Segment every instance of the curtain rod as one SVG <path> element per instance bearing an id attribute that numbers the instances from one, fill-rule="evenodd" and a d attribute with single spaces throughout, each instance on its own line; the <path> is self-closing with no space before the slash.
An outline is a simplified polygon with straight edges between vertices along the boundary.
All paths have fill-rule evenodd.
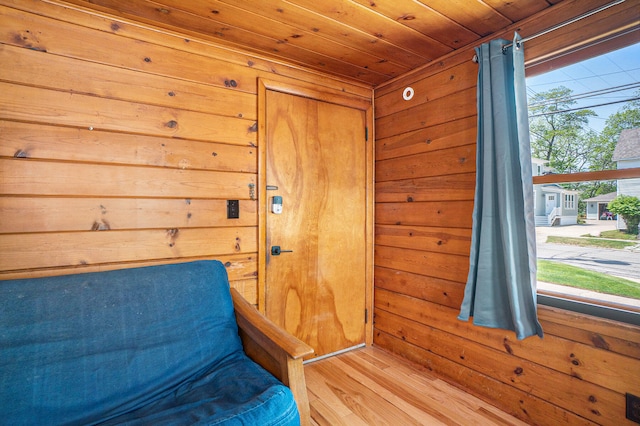
<path id="1" fill-rule="evenodd" d="M 581 20 L 595 14 L 605 10 L 613 6 L 623 3 L 626 0 L 616 0 L 609 3 L 587 12 L 580 15 L 569 20 L 556 25 L 540 32 L 524 38 L 520 40 L 516 43 L 516 47 L 525 42 L 554 31 L 561 28 Z M 512 47 L 515 43 L 510 43 L 503 46 L 502 47 L 503 52 L 510 47 Z M 477 55 L 474 55 L 473 60 L 475 63 L 478 60 Z"/>

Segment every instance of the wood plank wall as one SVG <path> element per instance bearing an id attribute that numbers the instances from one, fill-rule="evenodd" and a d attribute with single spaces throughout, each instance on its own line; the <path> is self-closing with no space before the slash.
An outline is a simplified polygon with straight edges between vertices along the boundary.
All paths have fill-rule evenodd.
<path id="1" fill-rule="evenodd" d="M 223 48 L 216 45 L 97 14 L 62 3 L 27 0 L 1 0 L 0 5 L 0 227 L 0 279 L 40 276 L 212 258 L 221 259 L 227 266 L 231 281 L 250 301 L 257 302 L 257 172 L 257 78 L 266 77 L 287 83 L 310 84 L 372 100 L 372 89 L 339 81 L 316 73 Z M 226 219 L 227 199 L 239 199 L 240 219 Z"/>
<path id="2" fill-rule="evenodd" d="M 625 417 L 625 392 L 640 395 L 640 330 L 636 327 L 541 306 L 538 313 L 546 336 L 542 339 L 534 337 L 518 342 L 513 332 L 477 327 L 457 319 L 467 277 L 475 178 L 476 96 L 477 65 L 471 61 L 474 51 L 467 49 L 386 85 L 376 88 L 376 187 L 374 344 L 421 364 L 451 382 L 531 424 L 550 425 L 573 424 L 632 425 Z M 416 93 L 411 101 L 403 101 L 402 92 L 409 85 Z M 556 17 L 560 21 L 578 13 L 566 9 Z M 539 19 L 540 30 L 553 24 L 552 20 Z M 533 24 L 523 27 L 534 33 L 537 27 Z"/>
<path id="3" fill-rule="evenodd" d="M 370 99 L 372 90 L 300 69 L 121 20 L 98 15 L 52 1 L 0 0 L 0 255 L 0 278 L 38 276 L 217 257 L 226 263 L 233 283 L 251 300 L 256 301 L 257 239 L 257 184 L 256 78 L 267 77 L 326 87 Z M 640 331 L 635 327 L 542 307 L 539 314 L 547 336 L 517 341 L 512 333 L 476 327 L 456 320 L 467 272 L 475 166 L 475 91 L 476 65 L 471 62 L 472 51 L 463 51 L 376 90 L 376 196 L 375 343 L 422 364 L 465 389 L 533 424 L 631 424 L 624 419 L 624 392 L 640 395 Z M 240 220 L 226 220 L 226 199 L 240 199 Z M 417 93 L 411 102 L 402 101 L 402 90 L 410 84 Z M 539 26 L 526 27 L 533 32 L 553 23 L 543 16 Z M 570 11 L 552 16 L 559 22 L 577 14 Z M 592 7 L 595 0 L 579 0 L 584 9 Z"/>

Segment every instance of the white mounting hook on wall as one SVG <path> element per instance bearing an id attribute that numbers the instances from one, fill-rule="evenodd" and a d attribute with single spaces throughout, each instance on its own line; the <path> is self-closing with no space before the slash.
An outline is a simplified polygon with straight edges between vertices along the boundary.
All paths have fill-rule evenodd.
<path id="1" fill-rule="evenodd" d="M 414 94 L 414 89 L 411 87 L 406 87 L 403 92 L 403 99 L 406 101 L 410 100 L 413 98 Z"/>

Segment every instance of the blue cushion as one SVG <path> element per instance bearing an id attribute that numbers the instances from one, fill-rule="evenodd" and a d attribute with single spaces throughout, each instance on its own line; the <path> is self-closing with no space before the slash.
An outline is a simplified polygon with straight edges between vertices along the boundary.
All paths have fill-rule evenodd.
<path id="1" fill-rule="evenodd" d="M 206 425 L 291 426 L 300 424 L 299 415 L 296 404 L 291 391 L 263 369 L 243 355 L 225 364 L 217 367 L 200 379 L 182 384 L 171 394 L 137 410 L 112 419 L 104 424 L 133 426 L 152 425 Z"/>
<path id="2" fill-rule="evenodd" d="M 13 424 L 92 424 L 129 415 L 133 419 L 152 414 L 161 416 L 153 424 L 216 424 L 211 418 L 234 416 L 233 405 L 242 416 L 243 410 L 238 404 L 248 404 L 254 409 L 287 413 L 292 400 L 289 390 L 245 356 L 238 335 L 225 267 L 218 261 L 200 261 L 188 263 L 65 276 L 0 282 L 0 404 L 3 422 Z M 273 409 L 273 404 L 281 402 L 280 393 L 288 399 L 287 403 Z M 258 379 L 244 383 L 245 375 L 259 374 Z"/>

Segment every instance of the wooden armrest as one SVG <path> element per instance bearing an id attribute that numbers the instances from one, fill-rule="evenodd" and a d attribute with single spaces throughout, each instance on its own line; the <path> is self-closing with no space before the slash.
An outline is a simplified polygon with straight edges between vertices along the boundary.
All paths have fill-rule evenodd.
<path id="1" fill-rule="evenodd" d="M 291 389 L 297 404 L 301 419 L 301 425 L 310 425 L 310 412 L 303 366 L 302 362 L 304 357 L 314 353 L 313 348 L 285 331 L 263 315 L 240 294 L 236 289 L 232 288 L 231 292 L 240 335 L 245 351 L 250 358 L 259 364 Z"/>

